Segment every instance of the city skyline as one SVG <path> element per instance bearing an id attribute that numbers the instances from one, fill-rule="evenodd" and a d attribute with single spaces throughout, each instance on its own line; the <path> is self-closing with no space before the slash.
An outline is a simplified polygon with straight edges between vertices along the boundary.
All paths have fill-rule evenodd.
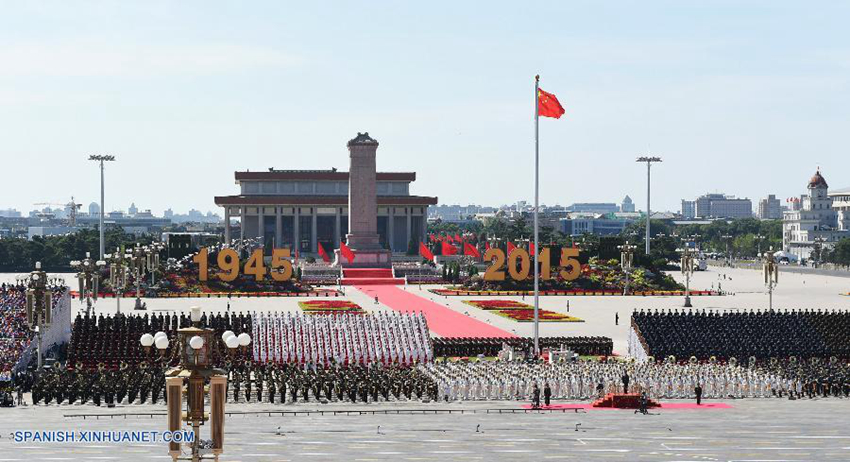
<path id="1" fill-rule="evenodd" d="M 850 6 L 827 3 L 756 2 L 698 4 L 626 2 L 615 7 L 550 3 L 531 9 L 504 3 L 418 7 L 388 4 L 352 5 L 337 3 L 309 11 L 270 2 L 257 2 L 251 10 L 221 3 L 69 4 L 11 4 L 0 20 L 4 67 L 0 97 L 5 169 L 13 171 L 0 186 L 1 207 L 29 211 L 35 202 L 62 202 L 74 197 L 99 197 L 98 167 L 85 159 L 91 154 L 114 154 L 118 160 L 106 165 L 106 211 L 135 200 L 158 212 L 166 208 L 214 210 L 213 195 L 233 192 L 232 171 L 343 167 L 348 162 L 344 143 L 359 131 L 368 131 L 382 144 L 377 160 L 380 171 L 417 171 L 413 193 L 437 195 L 441 204 L 500 204 L 533 199 L 533 75 L 541 74 L 541 87 L 557 95 L 567 112 L 560 120 L 541 120 L 541 203 L 618 202 L 628 193 L 639 209 L 645 208 L 645 173 L 633 159 L 648 152 L 665 160 L 653 169 L 653 210 L 677 212 L 681 200 L 716 191 L 757 200 L 767 196 L 794 197 L 818 167 L 836 189 L 850 186 L 846 136 L 850 39 L 843 23 Z M 540 16 L 553 19 L 554 27 L 541 27 Z"/>

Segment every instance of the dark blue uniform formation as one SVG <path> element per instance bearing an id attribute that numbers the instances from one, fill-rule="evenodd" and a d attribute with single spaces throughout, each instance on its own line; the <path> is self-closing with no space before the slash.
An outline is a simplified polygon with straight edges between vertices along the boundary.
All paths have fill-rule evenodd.
<path id="1" fill-rule="evenodd" d="M 434 352 L 434 357 L 453 357 L 476 356 L 480 354 L 491 357 L 497 356 L 505 344 L 517 351 L 528 352 L 533 348 L 533 338 L 527 337 L 467 337 L 463 338 L 436 338 L 432 340 Z M 540 349 L 559 349 L 563 346 L 581 355 L 611 355 L 613 350 L 613 340 L 608 337 L 540 337 L 539 342 Z"/>
<path id="2" fill-rule="evenodd" d="M 713 357 L 722 362 L 734 357 L 738 361 L 748 361 L 753 357 L 760 361 L 768 360 L 772 358 L 781 359 L 835 358 L 841 360 L 850 359 L 850 312 L 814 310 L 770 311 L 738 311 L 721 313 L 716 311 L 661 311 L 645 312 L 641 310 L 633 314 L 632 323 L 648 354 L 658 359 L 674 356 L 679 360 L 687 360 L 693 356 L 700 360 L 706 360 Z"/>

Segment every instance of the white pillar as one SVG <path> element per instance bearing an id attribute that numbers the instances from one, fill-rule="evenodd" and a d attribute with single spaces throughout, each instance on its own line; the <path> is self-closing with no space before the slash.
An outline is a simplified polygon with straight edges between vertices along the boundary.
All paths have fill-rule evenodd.
<path id="1" fill-rule="evenodd" d="M 317 207 L 312 207 L 311 242 L 311 252 L 317 252 Z"/>
<path id="2" fill-rule="evenodd" d="M 225 244 L 229 244 L 231 240 L 231 234 L 230 211 L 230 207 L 226 205 L 224 209 L 225 231 Z"/>
<path id="3" fill-rule="evenodd" d="M 294 211 L 293 232 L 294 236 L 293 241 L 294 242 L 293 247 L 294 247 L 293 252 L 300 251 L 300 207 L 295 206 Z"/>
<path id="4" fill-rule="evenodd" d="M 274 248 L 282 248 L 282 207 L 275 207 L 275 235 Z"/>
<path id="5" fill-rule="evenodd" d="M 264 207 L 258 207 L 258 216 L 257 220 L 258 226 L 258 231 L 257 236 L 259 240 L 264 249 L 265 244 L 264 221 Z"/>
<path id="6" fill-rule="evenodd" d="M 240 206 L 240 239 L 245 239 L 246 216 L 246 207 L 247 206 L 244 205 Z"/>
<path id="7" fill-rule="evenodd" d="M 341 209 L 337 206 L 335 216 L 335 226 L 334 233 L 335 237 L 334 244 L 335 248 L 339 248 L 339 243 L 343 238 L 341 235 Z"/>
<path id="8" fill-rule="evenodd" d="M 387 230 L 387 235 L 388 247 L 392 252 L 394 249 L 394 207 L 388 207 Z"/>
<path id="9" fill-rule="evenodd" d="M 412 234 L 411 221 L 411 216 L 412 208 L 407 206 L 406 211 L 407 211 L 406 216 L 406 246 L 409 245 L 411 238 Z"/>

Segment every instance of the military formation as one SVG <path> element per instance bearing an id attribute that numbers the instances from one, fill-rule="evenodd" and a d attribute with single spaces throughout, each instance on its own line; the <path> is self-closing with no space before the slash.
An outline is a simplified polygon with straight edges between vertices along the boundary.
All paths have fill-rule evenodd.
<path id="1" fill-rule="evenodd" d="M 480 355 L 491 357 L 496 357 L 506 346 L 520 353 L 528 353 L 533 351 L 534 342 L 532 337 L 469 337 L 467 338 L 434 338 L 433 343 L 434 357 L 470 357 Z M 582 356 L 607 356 L 613 353 L 613 340 L 608 337 L 593 337 L 579 336 L 577 337 L 539 337 L 539 347 L 543 350 L 570 350 Z"/>
<path id="2" fill-rule="evenodd" d="M 419 367 L 436 382 L 440 399 L 447 401 L 486 400 L 533 400 L 536 389 L 541 389 L 553 399 L 572 400 L 598 399 L 608 393 L 646 393 L 649 398 L 680 399 L 692 399 L 698 394 L 705 398 L 725 399 L 730 398 L 781 398 L 850 397 L 850 365 L 837 363 L 822 365 L 780 363 L 742 366 L 738 364 L 654 362 L 645 363 L 584 361 L 565 361 L 552 363 L 540 361 L 507 362 L 495 361 L 441 361 Z"/>
<path id="3" fill-rule="evenodd" d="M 763 361 L 795 357 L 799 359 L 836 357 L 845 360 L 850 359 L 850 311 L 808 310 L 774 311 L 773 310 L 741 311 L 693 310 L 637 311 L 632 315 L 632 324 L 647 354 L 660 358 L 671 356 L 686 358 L 693 356 L 700 360 L 708 360 L 714 357 L 719 360 L 754 358 Z"/>

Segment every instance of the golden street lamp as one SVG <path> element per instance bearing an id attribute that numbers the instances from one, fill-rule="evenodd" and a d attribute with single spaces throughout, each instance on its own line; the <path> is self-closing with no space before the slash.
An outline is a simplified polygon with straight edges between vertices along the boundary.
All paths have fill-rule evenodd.
<path id="1" fill-rule="evenodd" d="M 778 283 L 779 267 L 773 253 L 773 247 L 771 246 L 769 251 L 763 254 L 763 272 L 764 282 L 768 289 L 769 297 L 769 309 L 772 310 L 772 294 L 775 287 Z"/>
<path id="2" fill-rule="evenodd" d="M 104 257 L 107 261 L 109 273 L 109 280 L 110 286 L 115 294 L 116 298 L 116 313 L 120 315 L 120 301 L 128 282 L 128 271 L 127 262 L 123 253 L 119 246 L 113 254 L 106 254 Z"/>
<path id="3" fill-rule="evenodd" d="M 80 303 L 85 297 L 86 303 L 86 316 L 90 315 L 92 307 L 92 300 L 97 301 L 98 297 L 100 278 L 100 269 L 107 264 L 102 260 L 95 261 L 91 258 L 90 252 L 86 252 L 86 258 L 82 260 L 74 260 L 70 262 L 70 266 L 78 270 L 77 277 L 79 284 L 79 289 Z"/>
<path id="4" fill-rule="evenodd" d="M 206 459 L 216 460 L 223 451 L 224 419 L 224 408 L 226 400 L 227 371 L 213 367 L 214 358 L 221 356 L 224 350 L 230 355 L 239 348 L 246 348 L 251 342 L 251 336 L 246 333 L 237 335 L 227 330 L 220 338 L 216 338 L 214 329 L 201 327 L 201 307 L 192 307 L 190 314 L 192 326 L 179 329 L 177 333 L 177 344 L 174 352 L 180 364 L 166 371 L 166 389 L 168 405 L 168 430 L 172 432 L 181 431 L 181 422 L 186 422 L 194 431 L 194 438 L 191 443 L 191 456 L 182 457 L 181 442 L 169 442 L 169 453 L 174 461 L 181 460 L 189 460 L 196 462 Z M 167 334 L 160 332 L 154 335 L 146 334 L 141 336 L 140 343 L 148 352 L 154 344 L 162 356 L 169 345 Z M 209 447 L 201 447 L 200 428 L 208 419 L 211 424 L 211 439 Z M 209 415 L 205 411 L 205 384 L 209 382 L 211 408 Z M 182 409 L 184 388 L 186 392 L 186 413 Z"/>
<path id="5" fill-rule="evenodd" d="M 628 294 L 630 272 L 633 262 L 633 256 L 636 246 L 628 244 L 630 243 L 626 240 L 624 244 L 617 247 L 621 252 L 621 267 L 625 275 L 626 280 L 623 292 L 624 296 Z"/>
<path id="6" fill-rule="evenodd" d="M 42 359 L 41 342 L 42 332 L 52 323 L 53 302 L 52 298 L 53 292 L 49 286 L 64 285 L 64 281 L 60 278 L 49 278 L 46 272 L 41 270 L 41 262 L 36 262 L 34 271 L 22 277 L 27 286 L 26 295 L 26 321 L 29 328 L 36 336 L 36 347 L 38 370 L 41 370 L 43 363 Z"/>
<path id="7" fill-rule="evenodd" d="M 680 261 L 681 271 L 685 279 L 686 283 L 685 300 L 684 307 L 692 307 L 689 288 L 690 279 L 694 271 L 694 257 L 692 252 L 691 252 L 689 243 L 686 241 L 682 251 L 682 255 Z"/>

